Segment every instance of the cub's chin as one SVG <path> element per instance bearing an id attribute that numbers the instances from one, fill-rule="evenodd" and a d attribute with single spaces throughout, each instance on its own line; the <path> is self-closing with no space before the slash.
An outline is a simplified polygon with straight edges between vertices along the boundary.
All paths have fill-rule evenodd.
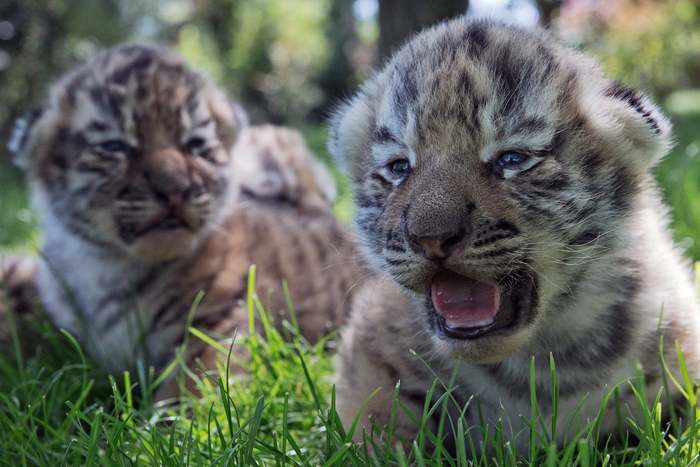
<path id="1" fill-rule="evenodd" d="M 174 229 L 163 229 L 153 230 L 140 236 L 128 245 L 127 248 L 129 255 L 142 261 L 149 263 L 159 263 L 173 260 L 191 255 L 198 246 L 200 242 L 201 237 L 198 233 L 187 228 L 176 228 Z"/>
<path id="2" fill-rule="evenodd" d="M 433 347 L 437 353 L 449 358 L 472 364 L 492 364 L 501 362 L 515 353 L 527 344 L 534 334 L 534 326 L 525 326 L 514 330 L 508 334 L 500 334 L 486 335 L 476 339 L 457 340 L 453 339 L 446 339 L 440 334 L 434 333 L 432 337 Z"/>
<path id="3" fill-rule="evenodd" d="M 430 293 L 424 301 L 433 341 L 437 350 L 452 357 L 472 363 L 495 363 L 503 360 L 519 350 L 532 336 L 537 316 L 537 289 L 536 280 L 526 273 L 512 273 L 498 281 L 488 282 L 447 270 L 441 270 L 431 280 Z"/>

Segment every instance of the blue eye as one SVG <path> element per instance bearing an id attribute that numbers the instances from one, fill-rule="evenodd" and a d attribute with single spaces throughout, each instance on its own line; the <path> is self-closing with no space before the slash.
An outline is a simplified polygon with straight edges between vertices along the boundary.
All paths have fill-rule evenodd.
<path id="1" fill-rule="evenodd" d="M 396 159 L 388 164 L 387 166 L 389 173 L 393 178 L 400 179 L 406 176 L 411 170 L 410 163 L 407 159 Z"/>
<path id="2" fill-rule="evenodd" d="M 497 158 L 496 163 L 499 167 L 506 169 L 510 169 L 517 168 L 529 160 L 530 156 L 521 153 L 513 152 L 507 152 L 502 154 Z"/>

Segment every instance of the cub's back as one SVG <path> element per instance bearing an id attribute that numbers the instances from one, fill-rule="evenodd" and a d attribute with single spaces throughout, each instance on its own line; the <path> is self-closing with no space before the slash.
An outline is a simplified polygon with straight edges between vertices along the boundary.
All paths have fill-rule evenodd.
<path id="1" fill-rule="evenodd" d="M 192 264 L 183 268 L 183 284 L 192 289 L 189 297 L 202 290 L 206 293 L 200 318 L 195 318 L 195 325 L 202 321 L 214 326 L 218 334 L 230 336 L 234 329 L 247 326 L 247 315 L 244 311 L 250 265 L 256 265 L 256 292 L 265 308 L 277 322 L 289 314 L 282 283 L 286 282 L 302 334 L 311 341 L 316 341 L 334 326 L 344 322 L 349 311 L 354 285 L 361 280 L 361 272 L 350 233 L 329 214 L 306 212 L 300 209 L 252 200 L 247 200 L 238 207 L 221 227 L 211 237 Z"/>

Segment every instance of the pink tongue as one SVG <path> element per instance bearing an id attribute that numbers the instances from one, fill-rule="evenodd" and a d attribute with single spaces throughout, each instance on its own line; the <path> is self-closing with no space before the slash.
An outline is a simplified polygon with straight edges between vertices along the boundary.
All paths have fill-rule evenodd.
<path id="1" fill-rule="evenodd" d="M 447 326 L 453 328 L 470 328 L 486 326 L 494 322 L 500 303 L 500 291 L 496 286 L 480 282 L 451 272 L 443 271 L 435 276 L 432 283 L 431 292 L 433 304 L 438 313 L 444 318 Z"/>

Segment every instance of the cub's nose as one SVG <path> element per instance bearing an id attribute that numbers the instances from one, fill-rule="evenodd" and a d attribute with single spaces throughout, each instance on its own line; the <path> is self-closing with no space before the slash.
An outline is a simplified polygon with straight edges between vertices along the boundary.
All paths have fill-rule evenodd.
<path id="1" fill-rule="evenodd" d="M 422 254 L 428 259 L 433 260 L 442 260 L 448 258 L 455 248 L 466 236 L 466 229 L 460 228 L 454 230 L 432 235 L 415 235 L 409 231 L 409 238 L 412 249 L 417 253 Z"/>
<path id="2" fill-rule="evenodd" d="M 183 203 L 187 197 L 192 186 L 188 166 L 184 156 L 182 153 L 173 148 L 163 148 L 152 152 L 148 154 L 144 163 L 144 175 L 156 197 L 174 206 L 177 206 Z"/>

